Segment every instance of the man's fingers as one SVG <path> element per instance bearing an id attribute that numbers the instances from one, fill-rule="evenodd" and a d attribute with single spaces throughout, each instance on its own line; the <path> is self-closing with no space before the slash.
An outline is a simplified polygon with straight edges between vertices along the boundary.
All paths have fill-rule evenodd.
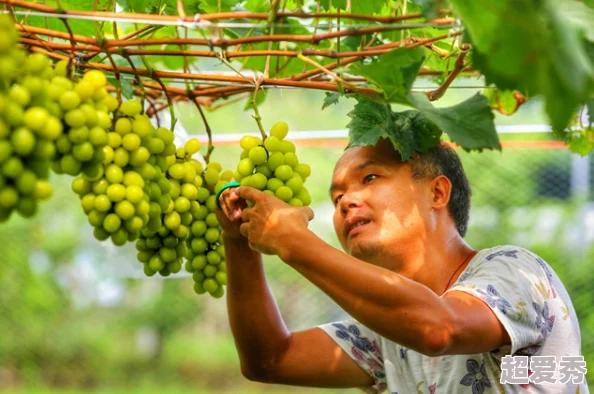
<path id="1" fill-rule="evenodd" d="M 231 219 L 231 214 L 228 202 L 228 199 L 223 199 L 221 195 L 221 208 L 223 212 L 227 218 Z"/>
<path id="2" fill-rule="evenodd" d="M 308 221 L 310 221 L 314 219 L 315 215 L 312 209 L 308 207 L 303 207 L 300 209 L 304 210 L 305 213 L 308 218 Z"/>
<path id="3" fill-rule="evenodd" d="M 246 208 L 245 210 L 244 208 L 241 214 L 241 217 L 242 221 L 247 222 L 248 222 L 253 210 L 252 208 Z"/>
<path id="4" fill-rule="evenodd" d="M 240 232 L 244 237 L 248 238 L 249 234 L 249 222 L 248 222 L 241 224 L 240 228 Z"/>
<path id="5" fill-rule="evenodd" d="M 251 187 L 247 187 L 243 186 L 245 187 L 239 187 L 235 189 L 235 193 L 240 197 L 246 200 L 256 203 L 260 200 L 263 198 L 261 197 L 266 195 L 261 191 Z"/>

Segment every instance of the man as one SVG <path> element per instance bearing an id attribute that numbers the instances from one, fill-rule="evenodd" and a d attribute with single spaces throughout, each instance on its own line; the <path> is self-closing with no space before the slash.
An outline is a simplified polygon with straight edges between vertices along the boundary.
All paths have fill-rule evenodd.
<path id="1" fill-rule="evenodd" d="M 580 356 L 581 343 L 579 326 L 571 301 L 558 277 L 544 261 L 527 250 L 513 246 L 502 246 L 476 251 L 464 241 L 470 204 L 470 189 L 459 159 L 453 149 L 442 144 L 425 154 L 417 154 L 408 162 L 402 162 L 388 140 L 380 140 L 376 146 L 356 147 L 347 150 L 335 166 L 330 193 L 335 206 L 334 227 L 345 253 L 330 246 L 306 228 L 314 213 L 308 208 L 296 208 L 248 186 L 227 190 L 221 196 L 222 209 L 217 212 L 223 231 L 227 262 L 228 285 L 227 295 L 230 323 L 240 357 L 242 373 L 249 379 L 269 383 L 332 388 L 360 387 L 368 392 L 411 393 L 474 393 L 506 392 L 586 393 L 588 389 L 585 382 L 546 383 L 542 380 L 562 379 L 558 367 L 553 366 L 554 377 L 542 373 L 550 359 L 540 359 L 536 356 L 555 356 L 558 363 L 562 356 Z M 295 332 L 287 329 L 265 279 L 261 254 L 275 254 L 322 290 L 354 319 Z M 525 356 L 526 365 L 520 364 L 514 374 L 505 355 Z M 246 207 L 245 200 L 255 203 L 252 209 Z M 501 384 L 500 380 L 515 381 L 517 384 Z M 528 374 L 537 374 L 528 382 Z"/>

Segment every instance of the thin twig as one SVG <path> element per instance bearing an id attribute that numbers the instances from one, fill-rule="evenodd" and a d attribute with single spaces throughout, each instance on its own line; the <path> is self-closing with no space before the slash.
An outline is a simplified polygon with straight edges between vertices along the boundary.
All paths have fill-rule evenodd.
<path id="1" fill-rule="evenodd" d="M 256 120 L 257 123 L 262 136 L 262 140 L 264 141 L 267 137 L 265 130 L 262 124 L 261 119 L 262 119 L 259 112 L 257 102 L 257 97 L 260 86 L 264 79 L 265 78 L 258 78 L 254 92 L 252 102 L 255 114 L 251 116 Z"/>
<path id="2" fill-rule="evenodd" d="M 201 14 L 194 16 L 188 16 L 184 17 L 149 14 L 95 11 L 90 11 L 68 10 L 64 14 L 92 18 L 120 19 L 144 21 L 149 20 L 161 22 L 168 22 L 172 24 L 180 22 L 191 24 L 196 24 L 200 22 L 215 21 L 220 21 L 234 19 L 245 19 L 266 21 L 269 17 L 269 13 L 237 12 L 224 12 Z M 403 20 L 418 19 L 424 18 L 421 13 L 413 13 L 402 16 L 381 16 L 349 13 L 343 15 L 343 18 L 348 18 L 352 20 L 369 21 L 384 23 L 395 23 Z M 57 8 L 44 5 L 23 0 L 0 0 L 0 4 L 2 3 L 40 12 L 53 13 L 59 13 Z M 286 18 L 288 17 L 301 19 L 322 18 L 329 18 L 334 19 L 338 17 L 338 13 L 317 13 L 295 12 L 280 12 L 276 16 Z M 446 15 L 451 13 L 449 10 L 441 10 L 439 14 Z"/>
<path id="3" fill-rule="evenodd" d="M 202 118 L 208 138 L 208 146 L 206 155 L 204 157 L 206 163 L 209 163 L 209 160 L 214 148 L 212 137 L 212 131 L 206 118 L 204 113 L 198 100 L 193 99 L 192 101 L 195 103 Z"/>
<path id="4" fill-rule="evenodd" d="M 464 60 L 470 48 L 469 44 L 463 44 L 461 48 L 462 51 L 459 55 L 455 63 L 454 69 L 450 73 L 446 79 L 440 87 L 432 91 L 426 93 L 430 101 L 435 101 L 442 97 L 445 93 L 447 89 L 458 75 L 461 73 L 465 66 Z"/>
<path id="5" fill-rule="evenodd" d="M 73 33 L 72 29 L 71 29 L 67 20 L 63 18 L 59 18 L 65 26 L 69 34 L 69 37 L 72 48 L 69 55 L 69 59 L 67 67 L 67 75 L 70 76 L 73 74 L 73 65 L 75 61 L 75 56 L 76 56 L 74 48 L 76 44 Z M 65 14 L 68 12 L 62 9 L 60 0 L 57 1 L 59 9 L 56 11 L 61 14 Z"/>
<path id="6" fill-rule="evenodd" d="M 303 61 L 312 65 L 327 74 L 334 78 L 336 81 L 356 92 L 359 91 L 359 87 L 356 86 L 346 81 L 336 74 L 332 72 L 325 67 L 321 65 L 313 60 L 306 57 L 302 55 L 299 55 L 298 58 Z"/>

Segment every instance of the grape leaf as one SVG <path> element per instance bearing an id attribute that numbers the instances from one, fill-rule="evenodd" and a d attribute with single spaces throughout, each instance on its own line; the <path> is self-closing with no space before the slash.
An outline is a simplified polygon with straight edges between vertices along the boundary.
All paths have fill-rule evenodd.
<path id="1" fill-rule="evenodd" d="M 124 79 L 125 78 L 116 79 L 115 75 L 109 74 L 105 77 L 107 77 L 108 84 L 113 86 L 117 89 L 121 89 L 121 93 L 125 98 L 130 99 L 133 97 L 133 87 L 128 80 Z"/>
<path id="2" fill-rule="evenodd" d="M 200 0 L 200 8 L 204 10 L 204 12 L 209 13 L 224 12 L 231 11 L 238 2 L 237 0 Z"/>
<path id="3" fill-rule="evenodd" d="M 571 152 L 583 156 L 590 154 L 594 149 L 594 128 L 588 127 L 582 130 L 573 130 L 569 132 L 566 138 L 565 143 L 568 145 Z"/>
<path id="4" fill-rule="evenodd" d="M 432 147 L 438 144 L 443 131 L 434 123 L 430 121 L 417 110 L 409 110 L 399 113 L 411 121 L 411 127 L 415 135 L 415 150 L 422 152 L 426 152 Z"/>
<path id="5" fill-rule="evenodd" d="M 376 14 L 381 12 L 386 2 L 385 0 L 367 0 L 363 1 L 353 1 L 351 4 L 352 8 L 351 12 L 357 14 Z"/>
<path id="6" fill-rule="evenodd" d="M 336 92 L 325 92 L 325 96 L 324 102 L 322 106 L 322 110 L 334 104 L 337 104 L 341 95 L 340 93 Z"/>
<path id="7" fill-rule="evenodd" d="M 584 33 L 586 39 L 591 42 L 594 42 L 594 10 L 588 7 L 583 3 L 572 0 L 562 0 L 561 2 L 562 6 L 558 9 L 566 19 Z"/>
<path id="8" fill-rule="evenodd" d="M 550 0 L 537 1 L 527 0 L 503 0 L 495 2 L 488 0 L 479 0 L 471 2 L 460 0 L 453 0 L 456 12 L 461 17 L 466 33 L 473 45 L 473 62 L 485 76 L 488 83 L 495 83 L 499 88 L 527 92 L 532 96 L 543 95 L 546 102 L 545 106 L 553 128 L 559 131 L 567 126 L 576 108 L 594 92 L 594 68 L 586 56 L 582 39 L 577 29 L 559 11 L 560 6 Z M 585 16 L 584 23 L 592 23 Z"/>
<path id="9" fill-rule="evenodd" d="M 337 8 L 339 8 L 343 10 L 346 10 L 347 1 L 345 0 L 332 0 L 332 7 Z M 330 0 L 320 0 L 320 4 L 323 9 L 327 11 L 331 10 L 330 9 Z"/>
<path id="10" fill-rule="evenodd" d="M 270 9 L 270 2 L 266 0 L 247 0 L 245 4 L 245 8 L 250 11 L 253 12 L 268 12 Z"/>
<path id="11" fill-rule="evenodd" d="M 421 7 L 422 11 L 422 15 L 428 20 L 431 20 L 436 18 L 438 14 L 438 6 L 439 0 L 412 0 L 412 3 Z"/>
<path id="12" fill-rule="evenodd" d="M 439 127 L 425 117 L 420 111 L 412 110 L 397 113 L 392 111 L 389 104 L 380 104 L 358 96 L 357 103 L 354 108 L 348 115 L 352 119 L 347 126 L 349 130 L 349 142 L 347 149 L 352 147 L 361 146 L 376 145 L 381 138 L 389 139 L 395 150 L 399 152 L 403 161 L 410 160 L 414 151 L 424 152 L 437 144 L 442 133 Z"/>
<path id="13" fill-rule="evenodd" d="M 412 49 L 404 48 L 399 48 L 380 57 L 378 61 L 367 65 L 355 64 L 349 68 L 349 73 L 366 77 L 366 79 L 379 87 L 383 90 L 383 96 L 386 101 L 392 103 L 411 104 L 408 94 L 423 62 L 424 58 L 424 52 L 422 48 L 417 47 Z"/>
<path id="14" fill-rule="evenodd" d="M 494 116 L 488 104 L 488 99 L 484 96 L 478 93 L 469 99 L 452 107 L 444 108 L 438 108 L 433 106 L 424 93 L 414 93 L 410 95 L 419 110 L 424 116 L 433 122 L 456 143 L 460 145 L 467 151 L 475 149 L 481 151 L 485 148 L 501 150 L 501 146 L 498 137 L 493 120 Z"/>
<path id="15" fill-rule="evenodd" d="M 131 12 L 142 13 L 146 12 L 147 5 L 145 0 L 118 0 L 118 4 L 122 7 L 125 12 Z M 153 2 L 148 2 L 151 3 Z"/>
<path id="16" fill-rule="evenodd" d="M 355 14 L 368 14 L 366 15 L 376 14 L 381 12 L 385 4 L 385 0 L 367 0 L 363 1 L 351 1 L 351 12 Z M 347 0 L 332 0 L 331 4 L 333 8 L 339 8 L 346 11 L 347 5 Z M 330 0 L 320 0 L 320 4 L 323 9 L 330 12 Z"/>
<path id="17" fill-rule="evenodd" d="M 64 23 L 59 19 L 51 17 L 46 18 L 38 16 L 19 16 L 17 20 L 22 21 L 28 25 L 37 27 L 48 28 L 52 30 L 63 32 L 68 32 Z M 96 37 L 102 23 L 88 20 L 68 19 L 67 22 L 73 33 L 79 35 L 84 35 L 90 37 Z M 72 10 L 93 11 L 95 6 L 95 0 L 82 0 L 78 1 L 72 0 L 63 0 L 61 3 L 63 9 L 68 10 Z M 108 0 L 97 0 L 96 6 L 98 11 L 112 11 L 113 7 Z M 59 3 L 55 0 L 48 0 L 43 3 L 48 6 L 59 8 Z"/>
<path id="18" fill-rule="evenodd" d="M 586 45 L 586 53 L 593 65 L 594 63 L 594 42 L 586 42 L 585 47 Z"/>
<path id="19" fill-rule="evenodd" d="M 349 133 L 350 140 L 347 149 L 351 147 L 358 146 L 375 145 L 380 138 L 388 138 L 392 140 L 394 125 L 392 118 L 392 112 L 389 105 L 376 103 L 361 97 L 357 97 L 358 102 L 352 111 L 347 114 L 351 119 L 347 126 Z"/>
<path id="20" fill-rule="evenodd" d="M 133 87 L 130 82 L 126 79 L 122 79 L 121 82 L 122 94 L 125 98 L 130 99 L 132 99 L 133 95 Z"/>

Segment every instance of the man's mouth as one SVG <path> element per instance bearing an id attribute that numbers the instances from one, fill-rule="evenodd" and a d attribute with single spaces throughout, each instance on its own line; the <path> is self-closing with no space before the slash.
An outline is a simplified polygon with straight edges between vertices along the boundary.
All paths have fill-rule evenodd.
<path id="1" fill-rule="evenodd" d="M 361 219 L 348 225 L 347 230 L 347 236 L 351 235 L 354 233 L 352 232 L 357 232 L 356 230 L 362 226 L 363 226 L 369 223 L 371 221 L 369 220 Z"/>

